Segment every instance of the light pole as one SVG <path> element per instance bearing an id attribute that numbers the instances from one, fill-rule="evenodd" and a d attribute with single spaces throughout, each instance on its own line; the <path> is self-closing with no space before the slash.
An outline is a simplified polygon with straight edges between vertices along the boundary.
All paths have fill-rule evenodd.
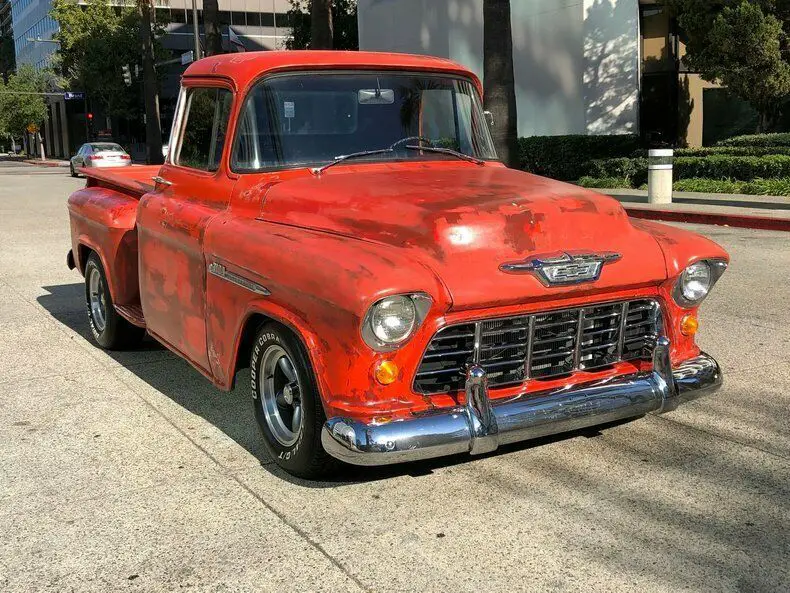
<path id="1" fill-rule="evenodd" d="M 201 58 L 199 33 L 198 16 L 196 0 L 192 0 L 193 25 L 194 37 L 194 59 L 198 60 Z"/>

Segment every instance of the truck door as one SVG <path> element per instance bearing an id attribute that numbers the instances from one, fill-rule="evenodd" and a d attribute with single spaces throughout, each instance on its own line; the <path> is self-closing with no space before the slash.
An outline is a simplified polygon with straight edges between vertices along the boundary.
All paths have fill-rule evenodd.
<path id="1" fill-rule="evenodd" d="M 208 374 L 210 367 L 207 352 L 206 329 L 206 265 L 203 252 L 203 238 L 207 227 L 215 216 L 227 209 L 234 182 L 226 175 L 223 154 L 234 93 L 228 84 L 220 80 L 187 80 L 181 90 L 167 160 L 156 178 L 155 191 L 144 196 L 139 206 L 137 219 L 138 229 L 141 304 L 149 332 L 175 349 Z"/>

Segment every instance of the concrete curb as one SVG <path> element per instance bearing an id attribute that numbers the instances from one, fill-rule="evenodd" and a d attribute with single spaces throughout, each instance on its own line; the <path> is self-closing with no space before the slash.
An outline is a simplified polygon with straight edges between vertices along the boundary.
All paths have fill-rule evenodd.
<path id="1" fill-rule="evenodd" d="M 41 166 L 46 167 L 69 167 L 69 161 L 50 161 L 52 160 L 43 161 L 39 159 L 26 159 L 21 162 L 33 165 Z"/>
<path id="2" fill-rule="evenodd" d="M 790 219 L 748 215 L 708 212 L 669 210 L 664 210 L 648 208 L 642 208 L 628 204 L 622 204 L 629 216 L 642 219 L 675 222 L 697 223 L 724 226 L 765 230 L 784 231 L 790 232 Z"/>

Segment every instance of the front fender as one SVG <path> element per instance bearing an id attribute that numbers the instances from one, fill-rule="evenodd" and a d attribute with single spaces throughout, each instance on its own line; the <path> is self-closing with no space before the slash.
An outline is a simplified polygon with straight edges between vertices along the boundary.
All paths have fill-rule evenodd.
<path id="1" fill-rule="evenodd" d="M 251 315 L 259 313 L 283 323 L 299 335 L 307 348 L 327 414 L 368 413 L 394 413 L 428 406 L 421 395 L 377 384 L 372 378 L 372 366 L 384 356 L 370 349 L 362 339 L 359 326 L 371 303 L 388 294 L 422 291 L 433 297 L 433 314 L 446 311 L 450 304 L 446 290 L 431 270 L 390 247 L 341 236 L 260 221 L 222 216 L 210 224 L 205 241 L 207 265 L 217 262 L 230 272 L 265 288 L 271 294 L 262 296 L 246 288 L 210 274 L 207 279 L 207 324 L 209 357 L 218 385 L 229 386 L 232 382 L 243 329 Z M 420 355 L 422 344 L 414 348 L 404 347 L 387 357 L 394 360 L 404 358 L 402 369 L 409 369 L 404 359 Z M 420 328 L 411 339 L 415 344 L 425 339 Z"/>
<path id="2" fill-rule="evenodd" d="M 667 274 L 667 278 L 660 287 L 660 292 L 663 298 L 666 316 L 665 329 L 672 345 L 671 356 L 674 365 L 699 355 L 700 350 L 695 341 L 695 337 L 684 335 L 680 330 L 680 321 L 687 315 L 697 315 L 699 307 L 685 308 L 677 304 L 672 296 L 674 286 L 683 270 L 690 264 L 703 259 L 718 259 L 730 262 L 729 254 L 719 245 L 713 241 L 696 233 L 668 225 L 641 219 L 632 219 L 632 225 L 650 234 L 658 244 L 664 255 Z"/>

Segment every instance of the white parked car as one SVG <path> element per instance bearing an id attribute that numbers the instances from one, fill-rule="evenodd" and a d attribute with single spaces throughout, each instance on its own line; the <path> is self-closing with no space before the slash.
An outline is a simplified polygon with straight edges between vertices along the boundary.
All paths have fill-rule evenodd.
<path id="1" fill-rule="evenodd" d="M 83 144 L 75 156 L 70 159 L 70 171 L 73 178 L 78 176 L 77 169 L 83 167 L 122 167 L 131 165 L 131 157 L 121 146 L 115 143 L 107 142 L 93 142 Z"/>

